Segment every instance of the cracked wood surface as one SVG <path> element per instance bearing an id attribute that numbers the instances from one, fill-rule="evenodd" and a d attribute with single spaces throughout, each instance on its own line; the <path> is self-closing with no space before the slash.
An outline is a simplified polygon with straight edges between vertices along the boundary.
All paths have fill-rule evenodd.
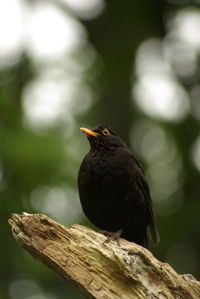
<path id="1" fill-rule="evenodd" d="M 120 238 L 120 247 L 116 241 L 111 241 L 105 244 L 106 237 L 103 235 L 81 225 L 72 225 L 69 229 L 42 214 L 31 214 L 23 213 L 21 214 L 13 214 L 9 221 L 14 236 L 19 245 L 35 258 L 57 273 L 59 277 L 79 290 L 81 294 L 88 298 L 103 298 L 107 299 L 120 298 L 124 299 L 135 298 L 146 298 L 173 299 L 177 298 L 190 299 L 196 299 L 200 298 L 200 283 L 190 275 L 178 275 L 169 264 L 160 262 L 146 249 L 140 246 Z"/>

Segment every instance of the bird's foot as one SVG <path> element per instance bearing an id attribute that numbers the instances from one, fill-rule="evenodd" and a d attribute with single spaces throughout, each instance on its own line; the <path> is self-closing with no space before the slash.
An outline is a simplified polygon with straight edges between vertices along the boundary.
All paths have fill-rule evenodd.
<path id="1" fill-rule="evenodd" d="M 118 245 L 120 246 L 119 240 L 122 232 L 122 229 L 119 230 L 115 232 L 103 231 L 100 232 L 103 234 L 106 236 L 107 236 L 107 238 L 103 243 L 103 244 L 108 243 L 111 241 L 117 241 Z"/>

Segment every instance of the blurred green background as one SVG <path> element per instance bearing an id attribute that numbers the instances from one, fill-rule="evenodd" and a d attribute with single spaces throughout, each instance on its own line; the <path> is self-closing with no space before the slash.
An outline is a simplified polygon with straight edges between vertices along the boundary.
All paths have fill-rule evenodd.
<path id="1" fill-rule="evenodd" d="M 80 126 L 93 127 L 98 124 L 105 124 L 112 127 L 135 150 L 145 170 L 150 186 L 156 212 L 161 239 L 159 246 L 150 248 L 157 258 L 172 265 L 178 273 L 191 273 L 199 280 L 200 272 L 200 133 L 200 9 L 200 0 L 140 0 L 130 1 L 108 0 L 60 0 L 48 1 L 9 0 L 0 2 L 0 220 L 0 299 L 38 299 L 81 298 L 81 296 L 61 281 L 49 270 L 26 254 L 15 242 L 7 222 L 11 213 L 20 213 L 24 211 L 31 213 L 43 212 L 66 226 L 75 223 L 89 224 L 82 213 L 77 192 L 76 178 L 80 164 L 89 147 L 87 140 L 79 130 Z"/>

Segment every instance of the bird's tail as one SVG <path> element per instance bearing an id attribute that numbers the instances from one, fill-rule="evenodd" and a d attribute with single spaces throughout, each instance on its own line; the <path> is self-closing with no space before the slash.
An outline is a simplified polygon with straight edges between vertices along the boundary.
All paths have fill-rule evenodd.
<path id="1" fill-rule="evenodd" d="M 160 242 L 160 238 L 157 228 L 155 224 L 155 222 L 151 222 L 148 227 L 148 235 L 149 235 L 151 240 L 156 244 L 158 244 Z"/>

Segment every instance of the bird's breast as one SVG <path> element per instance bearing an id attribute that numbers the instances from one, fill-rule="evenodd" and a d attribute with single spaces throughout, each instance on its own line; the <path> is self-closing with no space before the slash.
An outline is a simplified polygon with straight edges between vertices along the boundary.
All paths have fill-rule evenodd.
<path id="1" fill-rule="evenodd" d="M 125 192 L 129 190 L 127 185 L 128 181 L 127 175 L 128 176 L 127 168 L 123 161 L 120 161 L 115 153 L 112 154 L 108 153 L 89 153 L 84 159 L 80 170 L 80 174 L 79 183 L 83 188 L 85 190 L 89 193 L 93 193 L 98 194 L 106 198 L 116 198 L 122 197 Z"/>

